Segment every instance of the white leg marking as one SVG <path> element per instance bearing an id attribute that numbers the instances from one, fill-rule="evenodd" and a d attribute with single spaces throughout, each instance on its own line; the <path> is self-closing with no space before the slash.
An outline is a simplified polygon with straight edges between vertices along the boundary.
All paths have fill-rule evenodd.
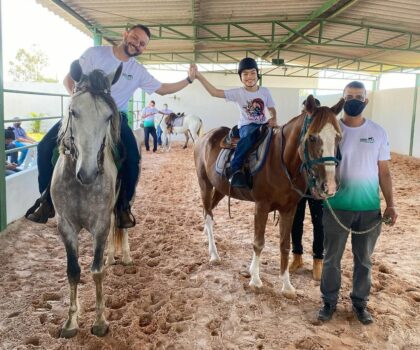
<path id="1" fill-rule="evenodd" d="M 259 275 L 260 265 L 260 256 L 257 256 L 254 251 L 252 260 L 249 271 L 251 275 L 251 279 L 249 285 L 255 287 L 259 288 L 262 287 L 262 282 Z"/>
<path id="2" fill-rule="evenodd" d="M 123 232 L 122 251 L 122 262 L 125 266 L 126 265 L 132 264 L 132 259 L 130 255 L 130 250 L 128 238 L 128 229 L 124 229 Z"/>
<path id="3" fill-rule="evenodd" d="M 205 226 L 204 231 L 207 232 L 209 248 L 210 260 L 210 262 L 219 262 L 220 260 L 215 243 L 213 233 L 213 222 L 212 218 L 208 215 L 206 215 L 205 222 Z"/>
<path id="4" fill-rule="evenodd" d="M 290 298 L 295 298 L 296 296 L 296 291 L 295 289 L 290 282 L 289 273 L 289 272 L 287 269 L 284 274 L 280 276 L 283 282 L 282 293 L 285 297 Z"/>

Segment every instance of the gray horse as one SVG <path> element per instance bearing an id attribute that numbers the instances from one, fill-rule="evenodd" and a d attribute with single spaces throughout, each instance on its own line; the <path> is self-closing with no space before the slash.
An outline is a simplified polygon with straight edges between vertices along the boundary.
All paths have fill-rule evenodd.
<path id="1" fill-rule="evenodd" d="M 103 280 L 105 275 L 104 262 L 104 251 L 108 236 L 111 235 L 109 244 L 111 253 L 107 260 L 114 261 L 114 208 L 117 196 L 117 169 L 113 157 L 120 138 L 120 116 L 114 101 L 110 94 L 110 86 L 117 81 L 121 73 L 120 69 L 106 77 L 102 71 L 95 70 L 87 76 L 83 75 L 79 64 L 75 61 L 71 68 L 71 76 L 76 83 L 76 87 L 70 102 L 68 115 L 63 118 L 59 135 L 60 145 L 60 155 L 54 170 L 51 186 L 51 195 L 57 215 L 58 229 L 67 251 L 67 272 L 70 289 L 70 304 L 68 318 L 61 331 L 61 337 L 71 337 L 77 334 L 78 328 L 77 318 L 78 314 L 77 286 L 80 279 L 80 267 L 78 261 L 78 235 L 83 227 L 92 234 L 94 254 L 91 270 L 96 286 L 96 317 L 92 329 L 93 335 L 102 336 L 107 333 L 108 325 L 104 315 Z M 126 251 L 123 261 L 128 263 L 131 259 Z M 123 246 L 128 247 L 128 241 L 126 236 Z"/>

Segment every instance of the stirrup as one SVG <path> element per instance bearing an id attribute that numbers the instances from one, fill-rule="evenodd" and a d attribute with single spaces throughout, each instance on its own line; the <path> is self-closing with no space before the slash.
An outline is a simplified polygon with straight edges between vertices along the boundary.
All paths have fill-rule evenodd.
<path id="1" fill-rule="evenodd" d="M 134 216 L 131 212 L 130 208 L 126 208 L 128 209 L 122 210 L 117 212 L 117 227 L 122 229 L 135 227 L 134 226 L 136 225 L 136 220 Z"/>

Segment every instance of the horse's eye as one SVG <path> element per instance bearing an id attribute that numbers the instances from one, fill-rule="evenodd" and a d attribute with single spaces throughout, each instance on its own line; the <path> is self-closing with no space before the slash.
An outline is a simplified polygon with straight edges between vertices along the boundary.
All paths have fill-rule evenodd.
<path id="1" fill-rule="evenodd" d="M 77 113 L 72 109 L 70 109 L 70 115 L 75 118 L 77 118 Z"/>
<path id="2" fill-rule="evenodd" d="M 315 143 L 317 141 L 317 137 L 315 135 L 311 134 L 309 136 L 309 140 L 311 143 Z"/>

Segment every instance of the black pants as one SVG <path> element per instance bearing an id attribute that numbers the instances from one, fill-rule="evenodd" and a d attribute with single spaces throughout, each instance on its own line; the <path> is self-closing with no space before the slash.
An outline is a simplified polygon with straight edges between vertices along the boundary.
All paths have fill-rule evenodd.
<path id="1" fill-rule="evenodd" d="M 294 254 L 303 254 L 302 238 L 303 232 L 303 224 L 305 213 L 306 202 L 308 202 L 310 210 L 313 227 L 313 257 L 317 259 L 323 259 L 323 249 L 324 231 L 322 221 L 323 211 L 322 200 L 317 200 L 309 198 L 302 198 L 299 202 L 297 208 L 292 227 L 292 233 L 291 231 L 293 251 Z"/>
<path id="2" fill-rule="evenodd" d="M 149 142 L 149 135 L 152 135 L 153 141 L 153 151 L 155 152 L 157 149 L 157 137 L 156 130 L 154 126 L 150 126 L 152 127 L 146 127 L 144 128 L 145 136 L 145 146 L 147 151 L 151 150 L 150 149 Z"/>
<path id="3" fill-rule="evenodd" d="M 119 172 L 119 176 L 121 183 L 120 193 L 117 204 L 119 208 L 124 209 L 128 207 L 130 201 L 133 197 L 139 176 L 139 166 L 140 156 L 134 135 L 128 124 L 125 113 L 121 113 L 121 130 L 120 134 L 121 138 L 120 150 L 121 155 L 124 159 Z M 57 139 L 59 130 L 61 126 L 61 120 L 51 128 L 38 145 L 38 167 L 39 177 L 38 175 L 39 190 L 41 194 L 46 190 L 51 181 L 54 167 L 51 161 L 54 149 L 57 145 Z"/>

